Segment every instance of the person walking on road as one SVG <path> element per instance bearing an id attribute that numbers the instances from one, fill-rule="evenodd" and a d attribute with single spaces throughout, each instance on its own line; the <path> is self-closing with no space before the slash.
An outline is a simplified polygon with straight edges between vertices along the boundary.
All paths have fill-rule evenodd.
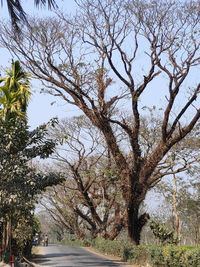
<path id="1" fill-rule="evenodd" d="M 48 246 L 48 238 L 47 233 L 44 238 L 44 246 Z"/>

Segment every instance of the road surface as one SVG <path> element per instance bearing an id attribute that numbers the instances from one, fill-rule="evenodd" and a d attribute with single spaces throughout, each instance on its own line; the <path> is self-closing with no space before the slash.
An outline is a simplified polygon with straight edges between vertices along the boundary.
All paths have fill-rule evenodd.
<path id="1" fill-rule="evenodd" d="M 69 247 L 61 245 L 50 245 L 47 247 L 42 247 L 39 249 L 41 254 L 36 256 L 33 261 L 40 266 L 57 267 L 112 267 L 123 267 L 120 263 L 114 262 L 110 260 L 104 258 L 88 251 L 84 249 L 76 247 Z"/>

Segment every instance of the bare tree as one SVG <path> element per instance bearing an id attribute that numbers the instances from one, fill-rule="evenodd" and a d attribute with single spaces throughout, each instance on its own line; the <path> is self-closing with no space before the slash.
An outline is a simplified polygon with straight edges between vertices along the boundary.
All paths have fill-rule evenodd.
<path id="1" fill-rule="evenodd" d="M 7 26 L 1 26 L 0 42 L 13 53 L 23 59 L 28 70 L 37 78 L 43 81 L 47 89 L 51 94 L 63 98 L 66 102 L 79 108 L 102 133 L 114 160 L 121 180 L 121 189 L 126 205 L 129 237 L 135 244 L 139 244 L 141 231 L 148 218 L 148 213 L 140 214 L 139 209 L 149 189 L 153 187 L 163 176 L 158 167 L 173 146 L 182 140 L 193 128 L 200 118 L 200 112 L 198 99 L 200 87 L 199 79 L 195 74 L 200 62 L 200 32 L 199 1 L 191 1 L 143 1 L 79 0 L 78 3 L 80 12 L 72 19 L 63 14 L 57 14 L 57 18 L 30 22 L 33 28 L 23 29 L 23 43 L 14 36 L 11 29 Z M 157 97 L 161 99 L 160 112 L 162 119 L 159 130 L 159 137 L 149 149 L 144 151 L 140 144 L 141 134 L 141 118 L 143 111 L 145 96 L 151 90 L 154 103 Z M 114 124 L 121 128 L 129 141 L 129 158 L 114 130 Z M 131 120 L 124 117 L 125 107 L 130 116 Z M 120 116 L 115 112 L 118 108 L 121 112 Z"/>
<path id="2" fill-rule="evenodd" d="M 103 143 L 102 137 L 97 129 L 85 118 L 82 116 L 73 119 L 63 121 L 54 129 L 52 134 L 56 139 L 61 141 L 62 145 L 57 151 L 53 157 L 56 161 L 56 169 L 60 170 L 66 178 L 66 182 L 61 185 L 49 189 L 42 200 L 43 205 L 49 212 L 55 221 L 60 221 L 67 230 L 74 233 L 79 238 L 89 235 L 93 237 L 99 236 L 110 239 L 116 238 L 119 234 L 126 224 L 124 202 L 121 195 L 120 188 L 120 182 L 114 165 L 110 155 Z"/>

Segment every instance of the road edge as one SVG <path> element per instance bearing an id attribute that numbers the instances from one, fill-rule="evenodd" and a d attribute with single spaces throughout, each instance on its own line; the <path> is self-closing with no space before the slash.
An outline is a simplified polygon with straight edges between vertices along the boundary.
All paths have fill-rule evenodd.
<path id="1" fill-rule="evenodd" d="M 96 248 L 90 247 L 81 247 L 82 249 L 87 250 L 87 251 L 97 255 L 100 257 L 105 258 L 114 262 L 115 263 L 123 265 L 121 266 L 124 267 L 141 267 L 140 265 L 130 264 L 121 260 L 121 258 L 116 256 L 105 254 L 102 253 L 95 249 Z"/>

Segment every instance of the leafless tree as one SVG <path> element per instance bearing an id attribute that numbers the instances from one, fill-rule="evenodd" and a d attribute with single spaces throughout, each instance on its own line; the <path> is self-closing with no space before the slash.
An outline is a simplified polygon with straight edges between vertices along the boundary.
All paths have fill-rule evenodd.
<path id="1" fill-rule="evenodd" d="M 124 202 L 120 190 L 120 182 L 114 165 L 110 155 L 103 143 L 103 139 L 99 132 L 84 116 L 76 117 L 70 120 L 63 120 L 57 127 L 53 129 L 52 135 L 63 144 L 58 148 L 53 157 L 56 162 L 56 169 L 62 172 L 66 178 L 64 183 L 55 187 L 51 187 L 44 195 L 41 202 L 46 209 L 57 223 L 60 222 L 68 232 L 73 232 L 78 238 L 82 238 L 88 235 L 95 237 L 99 236 L 110 239 L 116 238 L 124 227 L 126 223 L 125 216 L 126 211 Z"/>
<path id="2" fill-rule="evenodd" d="M 196 75 L 200 62 L 200 31 L 199 1 L 159 1 L 83 0 L 77 1 L 80 12 L 74 17 L 70 18 L 63 14 L 58 14 L 55 18 L 31 21 L 32 28 L 23 28 L 23 42 L 15 38 L 9 26 L 1 26 L 0 42 L 12 52 L 23 60 L 26 67 L 35 77 L 43 81 L 47 89 L 51 94 L 63 98 L 66 102 L 79 108 L 102 133 L 114 160 L 121 180 L 126 182 L 121 183 L 121 189 L 126 205 L 129 237 L 135 244 L 139 244 L 141 231 L 148 218 L 148 213 L 140 214 L 139 209 L 149 189 L 160 180 L 159 164 L 165 158 L 172 147 L 186 137 L 198 121 L 200 116 L 199 101 L 199 94 L 200 86 L 199 79 Z M 141 118 L 145 101 L 149 92 L 152 92 L 153 105 L 160 105 L 161 123 L 158 129 L 160 133 L 153 146 L 148 151 L 143 151 L 140 144 L 141 134 Z M 122 144 L 118 139 L 114 130 L 114 125 L 119 125 L 129 141 L 131 164 L 127 156 L 127 152 L 122 148 Z M 130 113 L 131 120 L 127 120 L 124 115 L 125 110 Z M 121 115 L 116 114 L 116 110 L 121 111 Z"/>

